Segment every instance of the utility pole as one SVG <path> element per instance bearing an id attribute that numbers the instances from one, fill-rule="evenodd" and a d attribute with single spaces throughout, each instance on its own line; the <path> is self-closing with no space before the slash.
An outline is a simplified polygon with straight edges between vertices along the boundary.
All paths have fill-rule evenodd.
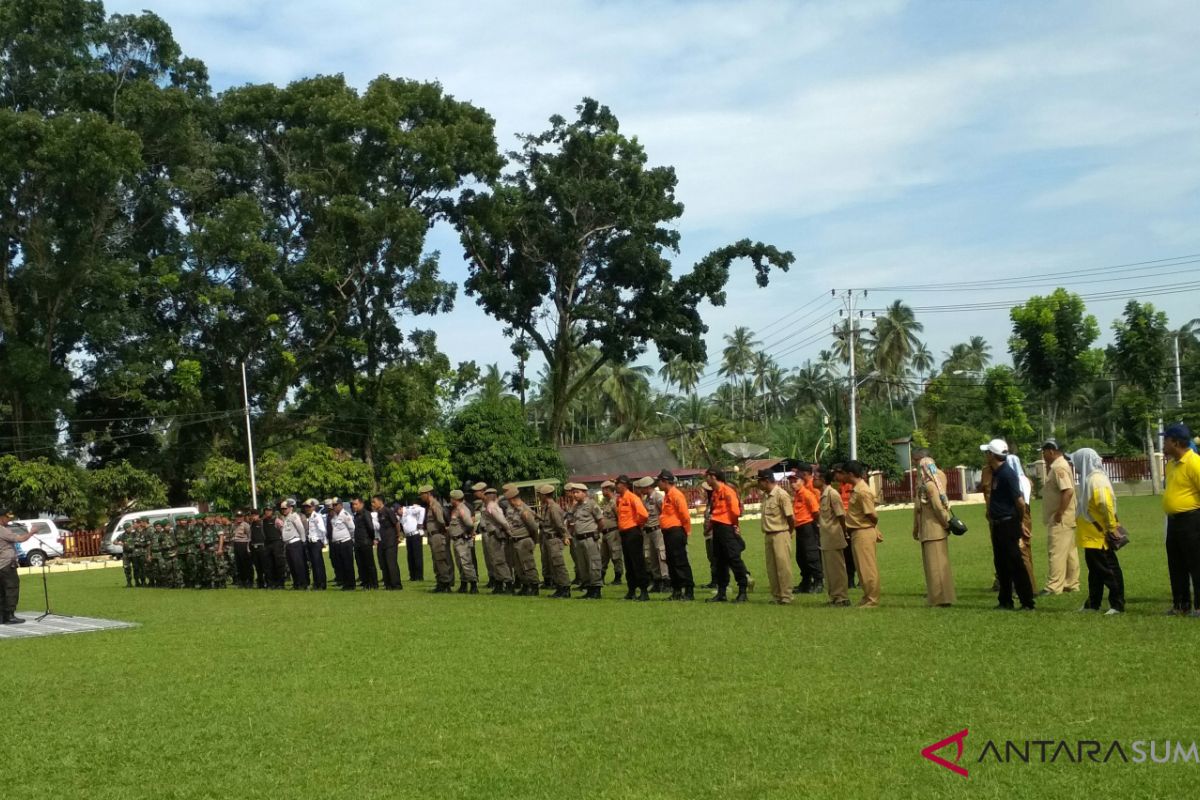
<path id="1" fill-rule="evenodd" d="M 1181 373 L 1179 351 L 1179 335 L 1177 334 L 1173 338 L 1174 354 L 1175 384 L 1176 392 L 1177 409 L 1182 407 L 1182 392 Z"/>
<path id="2" fill-rule="evenodd" d="M 856 291 L 851 289 L 846 291 L 843 301 L 847 320 L 847 335 L 849 370 L 849 436 L 850 456 L 851 460 L 857 460 L 857 390 L 856 363 L 855 358 L 857 325 L 856 310 Z M 866 290 L 861 292 L 862 298 L 867 296 Z"/>
<path id="3" fill-rule="evenodd" d="M 242 361 L 241 368 L 243 383 L 244 415 L 246 428 L 249 463 L 249 473 L 252 496 L 252 508 L 257 511 L 258 507 L 254 452 L 252 441 L 250 414 L 248 399 L 248 388 L 245 364 Z"/>

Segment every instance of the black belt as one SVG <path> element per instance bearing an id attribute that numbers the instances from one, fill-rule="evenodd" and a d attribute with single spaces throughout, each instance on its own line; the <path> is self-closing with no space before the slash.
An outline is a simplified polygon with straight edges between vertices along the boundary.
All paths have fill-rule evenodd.
<path id="1" fill-rule="evenodd" d="M 648 532 L 657 531 L 661 530 L 661 526 L 647 526 L 643 527 L 643 532 Z"/>
<path id="2" fill-rule="evenodd" d="M 1196 515 L 1200 515 L 1200 508 L 1168 515 L 1169 519 L 1177 519 L 1189 517 Z"/>

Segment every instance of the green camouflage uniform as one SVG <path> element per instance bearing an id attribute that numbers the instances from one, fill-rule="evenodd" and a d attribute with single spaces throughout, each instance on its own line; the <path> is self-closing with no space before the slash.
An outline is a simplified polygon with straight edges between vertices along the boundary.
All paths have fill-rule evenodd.
<path id="1" fill-rule="evenodd" d="M 139 522 L 134 524 L 133 528 L 128 536 L 129 540 L 125 547 L 125 552 L 130 554 L 132 561 L 133 574 L 135 586 L 142 587 L 146 585 L 146 531 Z"/>
<path id="2" fill-rule="evenodd" d="M 126 582 L 126 588 L 132 588 L 134 584 L 134 573 L 133 568 L 134 552 L 133 529 L 131 523 L 126 523 L 123 527 L 123 531 L 121 539 L 122 549 L 122 564 Z"/>
<path id="3" fill-rule="evenodd" d="M 224 534 L 224 526 L 214 519 L 208 519 L 201 522 L 199 539 L 201 551 L 200 566 L 198 579 L 200 587 L 207 588 L 224 588 L 227 572 L 224 552 L 218 553 L 221 539 Z"/>
<path id="4" fill-rule="evenodd" d="M 156 531 L 154 539 L 154 548 L 158 586 L 165 588 L 181 588 L 182 583 L 178 559 L 178 546 L 173 532 L 167 521 L 156 524 Z"/>

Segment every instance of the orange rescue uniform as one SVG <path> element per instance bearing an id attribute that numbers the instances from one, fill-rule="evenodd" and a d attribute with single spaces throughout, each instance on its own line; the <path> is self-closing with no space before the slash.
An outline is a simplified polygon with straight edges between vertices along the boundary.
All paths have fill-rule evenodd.
<path id="1" fill-rule="evenodd" d="M 741 512 L 741 505 L 736 491 L 728 483 L 718 483 L 711 496 L 711 518 L 713 522 L 733 526 L 737 525 Z"/>
<path id="2" fill-rule="evenodd" d="M 639 497 L 632 490 L 628 490 L 618 496 L 616 504 L 618 527 L 622 531 L 642 527 L 649 518 L 647 510 Z"/>
<path id="3" fill-rule="evenodd" d="M 686 534 L 690 536 L 691 522 L 690 513 L 686 498 L 681 490 L 675 486 L 671 486 L 666 493 L 660 515 L 660 525 L 663 530 L 679 527 L 684 529 Z"/>

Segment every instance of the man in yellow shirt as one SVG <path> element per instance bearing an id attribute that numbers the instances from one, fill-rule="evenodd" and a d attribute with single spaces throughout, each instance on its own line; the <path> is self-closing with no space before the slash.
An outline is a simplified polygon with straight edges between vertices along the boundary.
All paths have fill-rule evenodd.
<path id="1" fill-rule="evenodd" d="M 1162 432 L 1164 453 L 1169 459 L 1166 465 L 1166 483 L 1163 495 L 1163 509 L 1167 516 L 1167 532 L 1166 545 L 1168 569 L 1174 603 L 1168 614 L 1173 615 L 1200 617 L 1200 457 L 1191 448 L 1192 434 L 1186 425 L 1178 423 L 1169 426 Z"/>

